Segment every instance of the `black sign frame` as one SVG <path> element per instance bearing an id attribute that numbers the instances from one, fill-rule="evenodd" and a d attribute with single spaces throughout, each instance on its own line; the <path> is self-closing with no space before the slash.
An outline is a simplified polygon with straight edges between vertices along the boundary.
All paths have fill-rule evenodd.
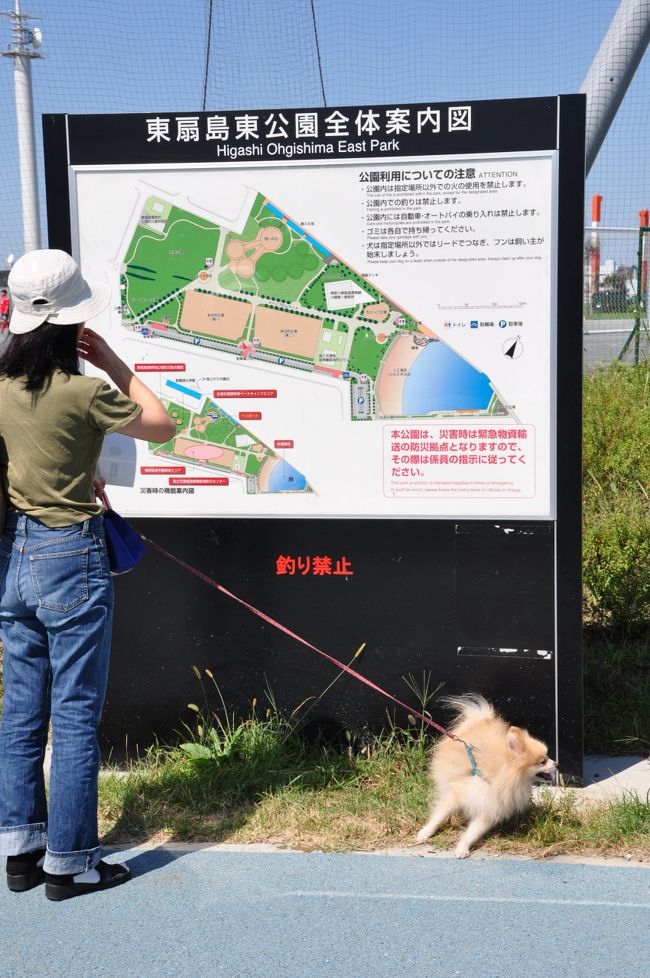
<path id="1" fill-rule="evenodd" d="M 144 533 L 346 662 L 364 640 L 369 646 L 355 666 L 404 700 L 403 676 L 428 670 L 449 694 L 475 689 L 490 697 L 510 720 L 547 739 L 566 779 L 581 782 L 583 753 L 581 542 L 582 307 L 585 96 L 569 95 L 546 98 L 410 105 L 435 121 L 414 138 L 401 138 L 385 152 L 390 157 L 558 150 L 556 416 L 563 420 L 556 433 L 556 516 L 555 520 L 341 519 L 144 519 L 135 521 Z M 118 584 L 112 672 L 102 733 L 102 748 L 119 756 L 127 739 L 131 749 L 174 734 L 196 694 L 193 663 L 214 671 L 230 705 L 243 716 L 268 679 L 281 706 L 290 707 L 328 686 L 333 668 L 154 553 L 149 553 L 140 569 Z M 337 108 L 103 115 L 43 115 L 49 246 L 72 251 L 73 234 L 68 171 L 76 165 L 122 165 L 225 162 L 214 146 L 237 146 L 236 117 L 256 116 L 266 138 L 260 159 L 271 159 L 269 126 L 297 127 L 297 114 L 312 115 L 321 133 L 333 111 L 351 120 L 385 119 L 394 106 L 356 106 Z M 386 702 L 346 676 L 316 710 L 314 720 L 360 732 L 386 723 Z M 274 556 L 290 546 L 313 553 L 322 545 L 350 553 L 358 574 L 353 578 L 295 580 L 291 590 L 272 573 Z M 469 109 L 471 129 L 453 129 L 451 109 Z M 369 148 L 340 152 L 336 145 L 326 160 L 367 158 Z M 151 119 L 167 119 L 167 139 L 149 139 Z M 205 138 L 215 116 L 230 130 L 228 139 Z M 345 612 L 336 624 L 325 614 L 330 601 Z M 539 648 L 552 651 L 550 663 L 531 653 Z M 190 118 L 192 138 L 173 138 L 187 127 Z"/>

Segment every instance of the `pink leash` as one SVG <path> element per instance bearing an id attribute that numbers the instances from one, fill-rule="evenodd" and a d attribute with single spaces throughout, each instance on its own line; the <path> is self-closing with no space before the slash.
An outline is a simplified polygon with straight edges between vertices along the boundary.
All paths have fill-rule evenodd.
<path id="1" fill-rule="evenodd" d="M 315 652 L 358 680 L 371 689 L 398 705 L 412 715 L 451 739 L 463 744 L 470 755 L 470 760 L 473 761 L 470 745 L 422 713 L 412 708 L 346 664 L 320 649 L 287 627 L 236 595 L 214 580 L 191 565 L 178 558 L 150 539 L 142 536 L 143 540 L 154 550 L 170 559 L 205 583 L 246 608 L 255 615 L 301 644 Z"/>

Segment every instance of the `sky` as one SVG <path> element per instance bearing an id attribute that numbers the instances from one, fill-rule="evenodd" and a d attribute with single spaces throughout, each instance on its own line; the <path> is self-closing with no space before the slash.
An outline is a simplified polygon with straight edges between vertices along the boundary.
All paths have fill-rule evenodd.
<path id="1" fill-rule="evenodd" d="M 328 105 L 395 103 L 556 95 L 578 91 L 618 5 L 618 0 L 423 0 L 313 0 L 323 83 L 319 72 L 311 0 L 213 0 L 207 84 L 205 74 L 210 0 L 22 0 L 24 9 L 40 16 L 43 58 L 33 61 L 33 81 L 43 217 L 43 241 L 46 245 L 40 119 L 43 112 L 82 113 L 194 111 L 204 106 L 209 110 L 266 108 L 323 105 L 323 90 Z M 604 194 L 603 224 L 635 227 L 639 209 L 650 206 L 650 54 L 645 56 L 587 182 L 587 202 L 593 193 Z M 6 266 L 6 256 L 23 251 L 11 58 L 0 61 L 0 268 Z M 9 21 L 0 17 L 0 51 L 10 41 Z"/>

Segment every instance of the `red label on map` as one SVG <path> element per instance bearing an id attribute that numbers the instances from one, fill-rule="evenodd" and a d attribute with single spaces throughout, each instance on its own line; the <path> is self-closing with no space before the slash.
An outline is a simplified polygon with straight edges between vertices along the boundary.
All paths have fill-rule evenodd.
<path id="1" fill-rule="evenodd" d="M 198 477 L 176 478 L 171 477 L 169 481 L 170 486 L 192 485 L 193 486 L 207 485 L 214 486 L 225 486 L 229 485 L 229 479 L 225 477 Z"/>
<path id="2" fill-rule="evenodd" d="M 140 473 L 144 475 L 184 475 L 187 469 L 183 466 L 142 466 L 140 469 Z"/>
<path id="3" fill-rule="evenodd" d="M 254 411 L 243 411 L 238 413 L 239 420 L 253 420 L 258 421 L 262 419 L 262 413 Z"/>
<path id="4" fill-rule="evenodd" d="M 294 447 L 294 440 L 274 440 L 274 448 L 278 449 L 282 449 L 284 448 L 289 449 Z"/>
<path id="5" fill-rule="evenodd" d="M 277 390 L 273 389 L 254 390 L 250 389 L 219 389 L 213 391 L 213 397 L 218 398 L 277 398 Z"/>
<path id="6" fill-rule="evenodd" d="M 182 363 L 137 363 L 134 368 L 136 372 L 165 372 L 184 373 L 186 370 L 186 364 Z"/>

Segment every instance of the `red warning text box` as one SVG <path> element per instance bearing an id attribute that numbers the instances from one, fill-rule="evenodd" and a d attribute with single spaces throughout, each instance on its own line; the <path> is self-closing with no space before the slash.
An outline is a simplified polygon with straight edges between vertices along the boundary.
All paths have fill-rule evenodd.
<path id="1" fill-rule="evenodd" d="M 240 411 L 238 415 L 239 420 L 253 420 L 258 421 L 262 419 L 262 413 L 255 411 Z"/>
<path id="2" fill-rule="evenodd" d="M 134 368 L 136 372 L 165 372 L 184 373 L 186 370 L 186 363 L 136 363 Z"/>
<path id="3" fill-rule="evenodd" d="M 140 473 L 144 475 L 184 475 L 187 469 L 183 466 L 142 466 L 140 469 Z"/>
<path id="4" fill-rule="evenodd" d="M 277 389 L 218 389 L 213 391 L 213 397 L 218 399 L 231 398 L 263 398 L 268 399 L 277 398 Z"/>
<path id="5" fill-rule="evenodd" d="M 294 447 L 294 440 L 274 440 L 274 448 L 279 449 L 290 449 Z"/>
<path id="6" fill-rule="evenodd" d="M 229 479 L 226 477 L 198 477 L 176 478 L 173 477 L 169 479 L 169 486 L 180 486 L 184 485 L 199 486 L 203 485 L 216 486 L 229 486 Z"/>

